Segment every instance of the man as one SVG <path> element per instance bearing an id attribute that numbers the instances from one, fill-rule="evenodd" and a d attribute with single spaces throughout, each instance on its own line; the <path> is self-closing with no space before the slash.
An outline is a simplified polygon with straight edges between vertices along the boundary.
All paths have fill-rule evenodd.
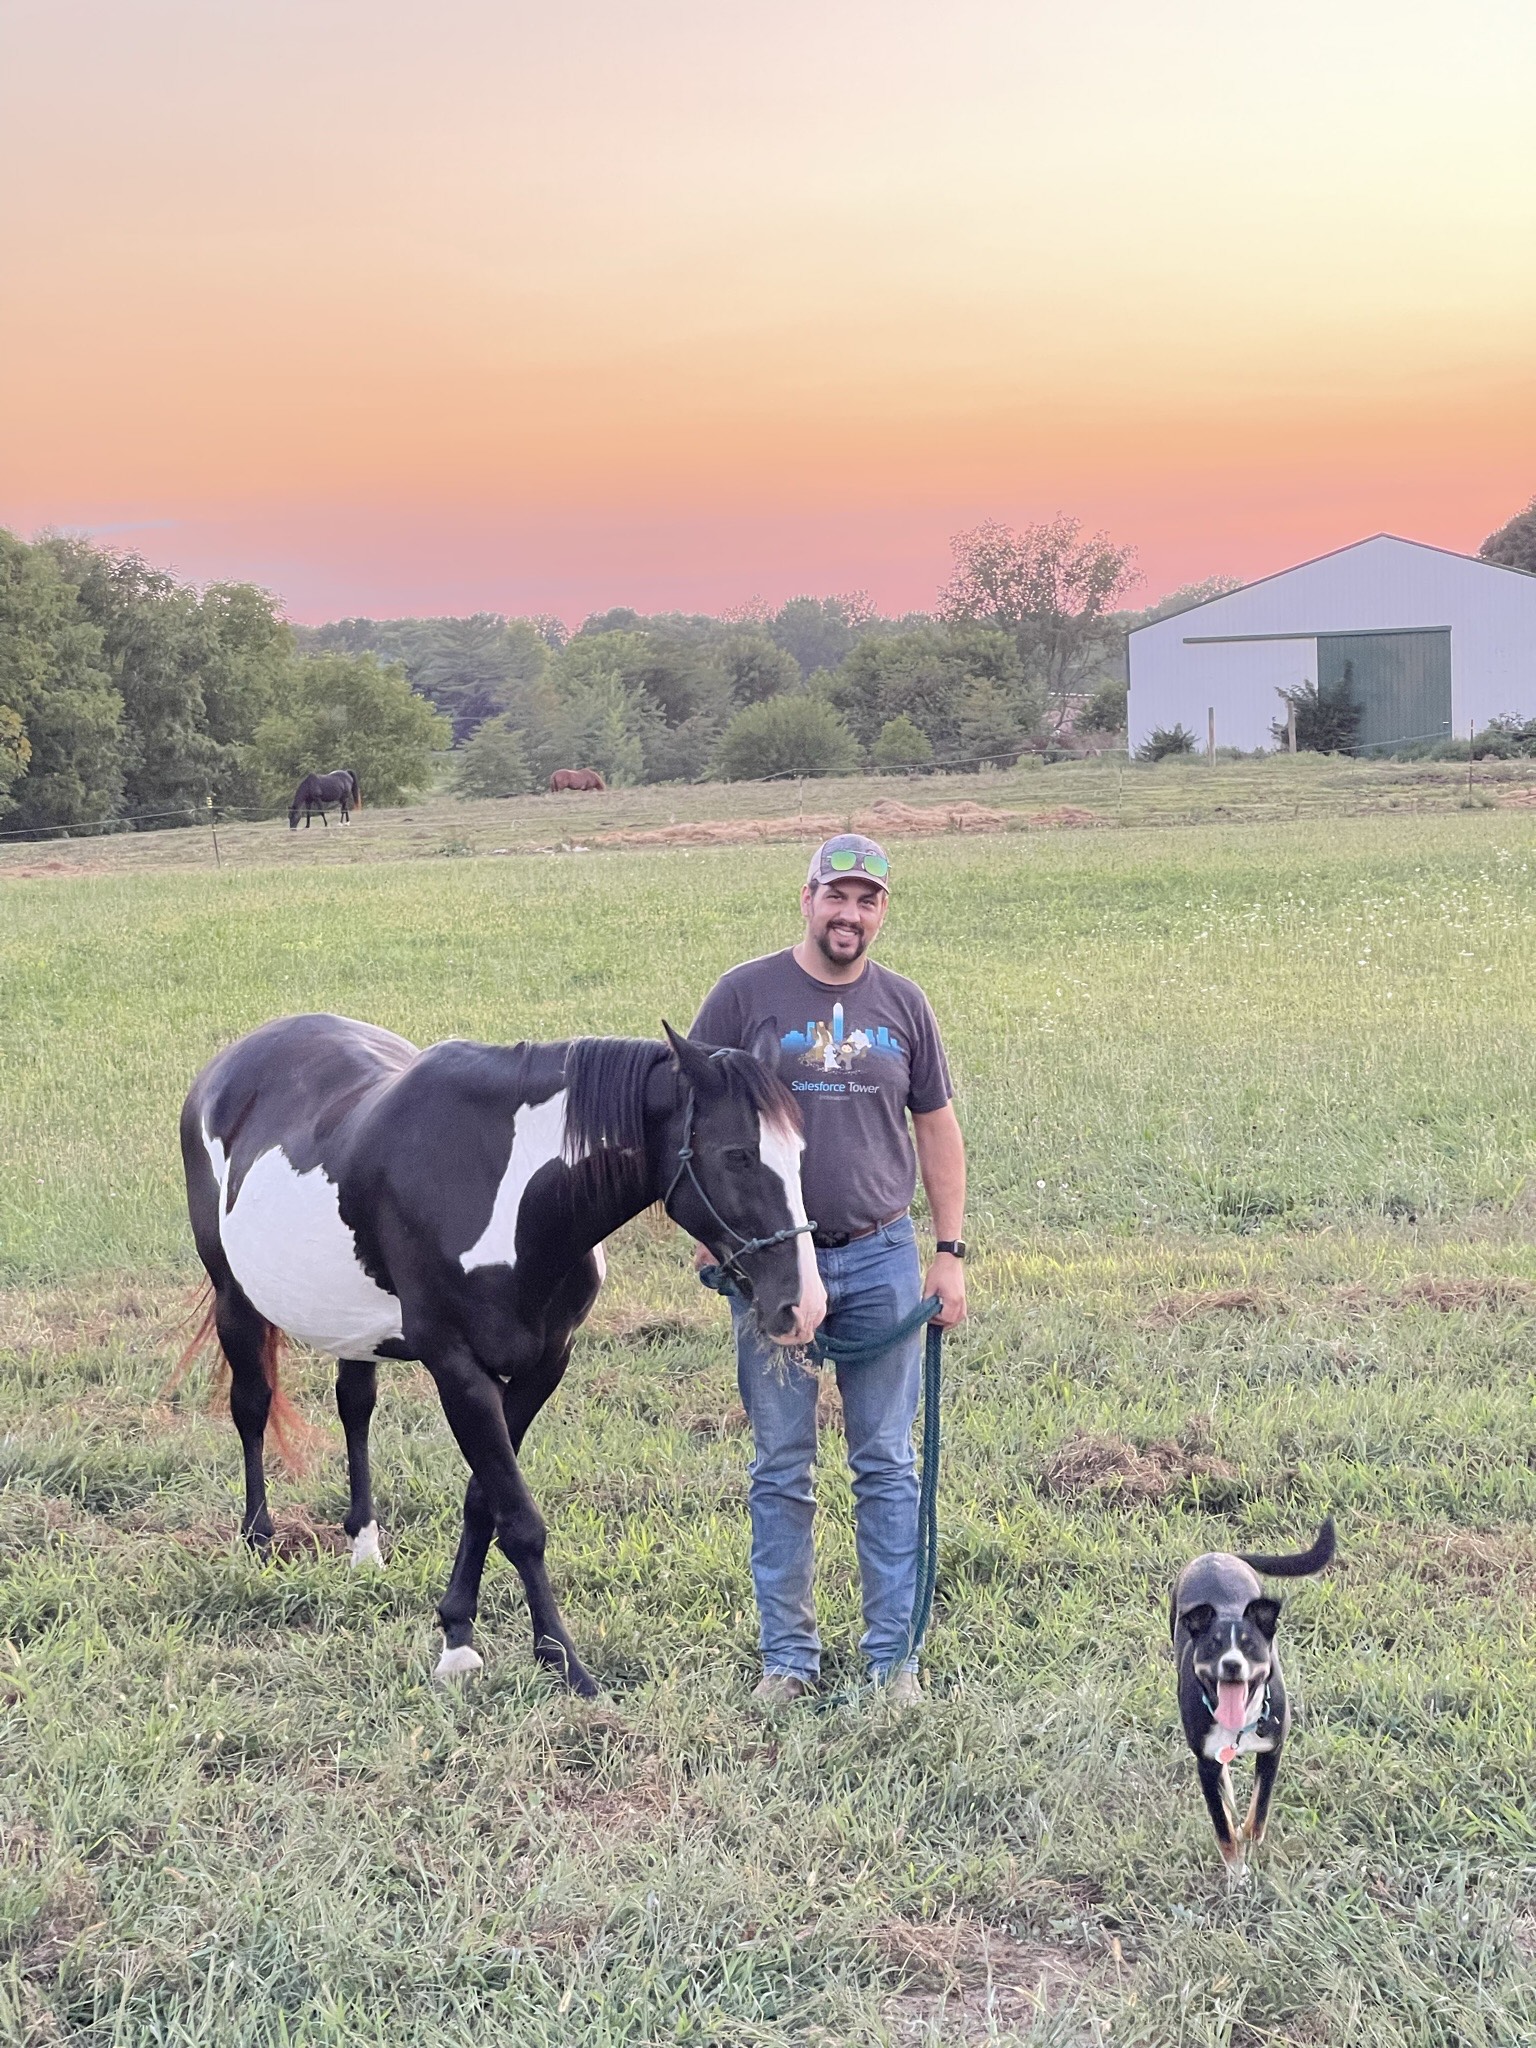
<path id="1" fill-rule="evenodd" d="M 813 857 L 800 901 L 806 929 L 797 945 L 728 971 L 705 1000 L 690 1034 L 702 1043 L 778 1053 L 780 1072 L 800 1105 L 806 1134 L 801 1177 L 828 1306 L 823 1335 L 853 1344 L 895 1327 L 927 1293 L 941 1296 L 940 1325 L 953 1326 L 965 1317 L 964 1148 L 938 1028 L 922 990 L 867 957 L 889 905 L 889 860 L 874 840 L 849 833 L 827 840 Z M 815 1688 L 821 1655 L 812 1594 L 817 1371 L 759 1337 L 741 1303 L 732 1300 L 740 1392 L 755 1437 L 750 1490 L 752 1561 L 764 1669 L 754 1697 L 768 1706 L 786 1705 Z M 921 1698 L 910 1634 L 916 1567 L 918 1490 L 912 1434 L 920 1388 L 922 1334 L 921 1330 L 868 1363 L 838 1370 L 853 1491 L 865 1630 L 859 1647 L 894 1704 L 911 1705 Z M 920 1168 L 937 1245 L 924 1285 L 909 1207 Z"/>

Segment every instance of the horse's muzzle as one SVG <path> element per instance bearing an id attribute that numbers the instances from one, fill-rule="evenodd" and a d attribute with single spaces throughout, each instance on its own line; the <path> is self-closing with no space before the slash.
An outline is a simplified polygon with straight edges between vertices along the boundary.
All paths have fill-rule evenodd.
<path id="1" fill-rule="evenodd" d="M 826 1316 L 827 1303 L 825 1292 L 818 1275 L 814 1286 L 806 1288 L 798 1302 L 787 1304 L 770 1315 L 760 1317 L 761 1327 L 770 1340 L 789 1348 L 798 1348 L 809 1344 Z"/>

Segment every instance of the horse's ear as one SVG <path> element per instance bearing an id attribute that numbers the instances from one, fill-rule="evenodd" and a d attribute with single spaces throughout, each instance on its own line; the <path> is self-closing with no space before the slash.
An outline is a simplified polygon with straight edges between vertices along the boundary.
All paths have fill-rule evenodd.
<path id="1" fill-rule="evenodd" d="M 724 1079 L 719 1066 L 712 1057 L 712 1049 L 678 1035 L 667 1021 L 663 1019 L 663 1027 L 677 1067 L 684 1079 L 697 1091 L 715 1094 L 723 1089 Z"/>
<path id="2" fill-rule="evenodd" d="M 772 1071 L 777 1072 L 780 1053 L 780 1041 L 774 1024 L 764 1021 L 755 1031 L 748 1049 L 752 1056 Z"/>

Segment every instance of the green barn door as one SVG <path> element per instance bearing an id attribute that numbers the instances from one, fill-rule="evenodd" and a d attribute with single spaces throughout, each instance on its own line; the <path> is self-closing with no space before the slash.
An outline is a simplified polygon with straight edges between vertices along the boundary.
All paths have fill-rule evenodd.
<path id="1" fill-rule="evenodd" d="M 1321 636 L 1317 639 L 1319 689 L 1325 693 L 1336 689 L 1347 680 L 1363 711 L 1356 746 L 1369 747 L 1451 736 L 1452 697 L 1449 629 L 1406 632 Z"/>

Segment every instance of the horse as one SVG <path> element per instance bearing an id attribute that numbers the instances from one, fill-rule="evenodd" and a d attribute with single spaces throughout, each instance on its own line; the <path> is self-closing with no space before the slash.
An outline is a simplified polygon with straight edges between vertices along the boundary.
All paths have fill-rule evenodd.
<path id="1" fill-rule="evenodd" d="M 311 773 L 306 775 L 296 789 L 289 813 L 290 829 L 297 829 L 301 807 L 304 812 L 305 828 L 309 827 L 314 809 L 319 809 L 323 824 L 328 827 L 327 805 L 339 804 L 342 824 L 349 822 L 351 808 L 362 809 L 362 800 L 357 775 L 349 769 L 341 769 L 322 775 Z"/>
<path id="2" fill-rule="evenodd" d="M 561 769 L 553 772 L 548 779 L 548 793 L 579 792 L 602 792 L 606 790 L 606 783 L 599 772 L 589 769 Z"/>
<path id="3" fill-rule="evenodd" d="M 179 1125 L 192 1233 L 213 1294 L 205 1323 L 183 1363 L 214 1333 L 231 1370 L 230 1407 L 244 1455 L 243 1535 L 259 1553 L 273 1540 L 263 1469 L 264 1431 L 295 1419 L 277 1380 L 283 1334 L 336 1357 L 336 1401 L 346 1441 L 353 1565 L 382 1562 L 367 1448 L 379 1360 L 419 1360 L 435 1382 L 445 1416 L 470 1470 L 457 1558 L 437 1612 L 444 1638 L 434 1677 L 465 1676 L 483 1667 L 473 1638 L 482 1572 L 493 1535 L 523 1580 L 538 1659 L 585 1697 L 597 1691 L 564 1624 L 545 1567 L 546 1528 L 517 1462 L 526 1429 L 560 1382 L 605 1273 L 602 1240 L 654 1202 L 711 1251 L 747 1296 L 763 1334 L 786 1346 L 807 1343 L 826 1310 L 800 1187 L 801 1120 L 794 1099 L 762 1054 L 698 1046 L 665 1027 L 666 1041 L 600 1038 L 506 1045 L 450 1040 L 424 1050 L 371 1024 L 317 1013 L 273 1020 L 232 1043 L 200 1072 L 186 1098 Z"/>

